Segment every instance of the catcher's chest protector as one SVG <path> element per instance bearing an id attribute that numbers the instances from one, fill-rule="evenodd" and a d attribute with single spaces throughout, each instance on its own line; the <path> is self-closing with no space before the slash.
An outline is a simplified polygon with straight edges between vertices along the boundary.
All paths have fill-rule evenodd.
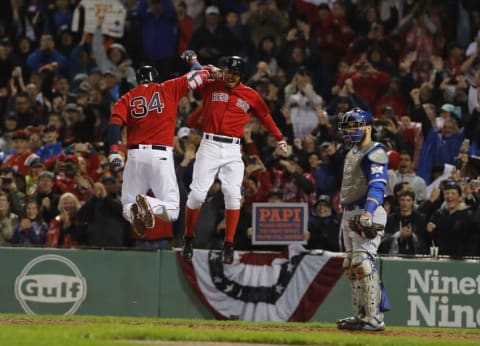
<path id="1" fill-rule="evenodd" d="M 361 162 L 370 149 L 371 147 L 359 150 L 357 147 L 353 147 L 348 153 L 345 159 L 342 184 L 340 195 L 340 202 L 343 206 L 354 202 L 364 197 L 368 189 L 368 184 L 367 179 L 361 167 Z"/>

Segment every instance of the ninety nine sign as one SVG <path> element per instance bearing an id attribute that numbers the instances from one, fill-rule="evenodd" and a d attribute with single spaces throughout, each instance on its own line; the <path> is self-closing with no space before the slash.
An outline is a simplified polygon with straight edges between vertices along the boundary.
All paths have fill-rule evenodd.
<path id="1" fill-rule="evenodd" d="M 296 243 L 301 244 L 305 244 L 304 234 L 307 229 L 308 215 L 308 207 L 306 203 L 253 203 L 253 218 L 252 222 L 253 230 L 253 234 L 252 243 L 259 245 L 286 245 Z"/>

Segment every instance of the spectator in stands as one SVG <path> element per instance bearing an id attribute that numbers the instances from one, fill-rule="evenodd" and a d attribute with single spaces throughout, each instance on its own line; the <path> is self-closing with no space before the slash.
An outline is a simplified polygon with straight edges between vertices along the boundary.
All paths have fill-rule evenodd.
<path id="1" fill-rule="evenodd" d="M 300 66 L 304 66 L 307 68 L 308 74 L 311 74 L 311 65 L 315 65 L 310 52 L 306 47 L 288 41 L 279 47 L 279 63 L 281 67 L 285 73 L 287 80 L 291 80 L 295 74 Z"/>
<path id="2" fill-rule="evenodd" d="M 3 167 L 10 167 L 16 172 L 20 174 L 25 176 L 29 171 L 29 165 L 32 160 L 39 157 L 33 153 L 29 149 L 28 142 L 29 136 L 26 130 L 18 130 L 12 134 L 13 145 L 13 152 L 9 155 L 8 155 L 3 163 Z"/>
<path id="3" fill-rule="evenodd" d="M 37 114 L 33 113 L 32 102 L 28 94 L 22 91 L 15 96 L 12 110 L 9 114 L 17 116 L 17 125 L 19 129 L 25 129 L 27 126 L 32 125 L 36 126 L 39 125 L 41 120 Z"/>
<path id="4" fill-rule="evenodd" d="M 368 34 L 371 29 L 372 24 L 375 23 L 382 24 L 385 28 L 385 33 L 390 33 L 397 26 L 400 15 L 395 3 L 390 1 L 383 1 L 376 6 L 357 2 L 351 4 L 350 11 L 352 15 L 352 26 L 355 31 L 363 35 Z"/>
<path id="5" fill-rule="evenodd" d="M 45 170 L 39 174 L 37 178 L 37 189 L 32 197 L 36 199 L 37 202 L 40 207 L 40 213 L 43 219 L 49 224 L 54 217 L 57 213 L 58 208 L 58 204 L 60 196 L 54 189 L 54 174 L 49 171 Z"/>
<path id="6" fill-rule="evenodd" d="M 308 157 L 308 161 L 311 168 L 311 171 L 315 179 L 316 193 L 317 196 L 325 195 L 332 196 L 335 192 L 338 186 L 332 161 L 328 153 L 333 145 L 331 142 L 323 142 L 320 146 L 319 153 L 315 152 L 311 153 Z"/>
<path id="7" fill-rule="evenodd" d="M 2 123 L 1 136 L 2 142 L 2 146 L 4 154 L 9 152 L 12 149 L 13 141 L 12 137 L 14 132 L 15 133 L 18 129 L 18 117 L 15 115 L 9 114 L 11 115 L 6 115 Z M 2 160 L 6 157 L 3 157 L 2 159 Z"/>
<path id="8" fill-rule="evenodd" d="M 242 208 L 251 213 L 253 203 L 262 202 L 266 202 L 268 194 L 272 187 L 271 176 L 270 172 L 266 168 L 260 157 L 256 155 L 251 155 L 245 158 L 245 173 L 243 185 L 244 192 L 243 193 L 243 203 Z"/>
<path id="9" fill-rule="evenodd" d="M 139 0 L 137 8 L 137 15 L 142 26 L 142 38 L 144 57 L 144 62 L 155 67 L 159 73 L 159 79 L 162 81 L 172 77 L 172 73 L 174 70 L 174 64 L 177 57 L 177 42 L 178 38 L 176 10 L 171 0 L 151 0 L 147 6 L 147 0 Z M 201 63 L 206 63 L 204 59 L 200 59 Z"/>
<path id="10" fill-rule="evenodd" d="M 45 26 L 47 23 L 47 19 L 44 13 L 44 9 L 39 2 L 33 1 L 26 3 L 22 1 L 12 1 L 11 4 L 13 12 L 12 31 L 18 35 L 30 37 L 29 38 L 36 42 L 44 30 Z"/>
<path id="11" fill-rule="evenodd" d="M 474 218 L 472 210 L 462 200 L 462 189 L 459 183 L 449 180 L 443 184 L 444 206 L 435 212 L 429 221 L 426 227 L 426 238 L 428 246 L 432 245 L 439 246 L 439 255 L 448 255 L 457 257 L 464 256 L 478 256 L 479 252 L 478 247 L 479 241 L 478 231 L 479 227 Z"/>
<path id="12" fill-rule="evenodd" d="M 26 130 L 29 135 L 29 146 L 28 146 L 30 151 L 35 152 L 42 146 L 43 146 L 43 142 L 41 134 L 43 129 L 43 127 L 34 127 L 30 126 L 26 128 Z"/>
<path id="13" fill-rule="evenodd" d="M 37 188 L 38 175 L 43 171 L 45 170 L 45 167 L 43 162 L 39 159 L 36 159 L 32 160 L 29 166 L 29 174 L 25 176 L 25 181 L 26 185 L 25 192 L 26 196 L 32 196 L 35 192 Z"/>
<path id="14" fill-rule="evenodd" d="M 85 244 L 90 246 L 101 247 L 125 247 L 127 236 L 130 229 L 129 223 L 122 217 L 122 206 L 117 194 L 118 190 L 111 191 L 113 186 L 109 186 L 110 192 L 107 189 L 107 184 L 116 186 L 116 178 L 110 175 L 102 177 L 101 181 L 94 184 L 93 189 L 93 195 L 80 209 L 77 216 L 79 220 L 87 225 L 85 229 Z"/>
<path id="15" fill-rule="evenodd" d="M 63 109 L 63 114 L 64 126 L 63 130 L 64 134 L 64 144 L 70 144 L 76 142 L 90 141 L 92 138 L 93 128 L 86 129 L 85 116 L 83 108 L 73 103 L 68 103 Z"/>
<path id="16" fill-rule="evenodd" d="M 75 155 L 61 155 L 58 160 L 59 167 L 59 171 L 55 178 L 55 188 L 61 193 L 70 192 L 83 202 L 87 201 L 92 195 L 93 186 L 92 181 L 87 175 L 81 173 L 79 167 L 79 158 Z"/>
<path id="17" fill-rule="evenodd" d="M 30 54 L 27 59 L 27 66 L 31 72 L 36 71 L 40 71 L 44 69 L 50 70 L 62 74 L 65 72 L 66 59 L 59 51 L 55 49 L 55 43 L 53 39 L 52 34 L 48 33 L 44 33 L 41 35 L 39 47 Z"/>
<path id="18" fill-rule="evenodd" d="M 252 54 L 253 58 L 252 64 L 256 64 L 258 70 L 258 63 L 262 61 L 266 63 L 266 70 L 269 75 L 259 76 L 258 80 L 263 77 L 270 77 L 276 74 L 279 68 L 277 55 L 278 53 L 278 46 L 276 42 L 272 36 L 265 36 L 259 43 L 257 49 L 253 50 Z"/>
<path id="19" fill-rule="evenodd" d="M 19 188 L 17 184 L 17 176 L 23 177 L 24 176 L 15 174 L 13 168 L 9 167 L 2 167 L 0 170 L 0 187 L 3 192 L 7 193 L 10 206 L 10 210 L 14 213 L 20 216 L 24 216 L 24 212 L 25 194 Z"/>
<path id="20" fill-rule="evenodd" d="M 417 54 L 417 60 L 414 66 L 415 74 L 419 76 L 419 80 L 424 82 L 429 80 L 430 58 L 433 56 L 440 56 L 445 45 L 446 38 L 443 30 L 447 27 L 446 23 L 442 23 L 442 19 L 435 10 L 439 3 L 430 3 L 428 7 L 426 1 L 422 1 L 413 3 L 407 7 L 405 12 L 396 29 L 396 32 L 404 37 L 403 46 L 405 52 L 415 51 Z"/>
<path id="21" fill-rule="evenodd" d="M 104 48 L 104 38 L 101 31 L 101 27 L 98 27 L 93 36 L 92 49 L 96 64 L 102 73 L 104 74 L 108 72 L 125 79 L 125 83 L 127 83 L 131 86 L 136 86 L 137 84 L 135 74 L 135 70 L 132 66 L 132 62 L 128 55 L 125 47 L 119 43 L 114 43 L 110 45 L 106 52 Z M 124 92 L 128 91 L 128 87 Z"/>
<path id="22" fill-rule="evenodd" d="M 57 34 L 55 38 L 56 40 L 56 45 L 57 49 L 64 57 L 68 58 L 70 55 L 75 45 L 73 32 L 70 30 L 70 26 L 68 25 L 62 25 L 57 32 Z"/>
<path id="23" fill-rule="evenodd" d="M 0 88 L 4 90 L 4 93 L 6 93 L 6 90 L 9 86 L 10 77 L 15 67 L 14 62 L 9 55 L 4 41 L 0 39 Z"/>
<path id="24" fill-rule="evenodd" d="M 57 0 L 49 4 L 47 15 L 48 21 L 47 26 L 49 28 L 49 32 L 55 33 L 59 33 L 63 27 L 70 27 L 73 17 L 73 12 L 71 6 L 70 1 L 66 0 Z"/>
<path id="25" fill-rule="evenodd" d="M 428 185 L 430 182 L 431 172 L 434 167 L 441 166 L 445 164 L 454 164 L 455 159 L 459 153 L 460 147 L 465 137 L 463 129 L 459 129 L 457 121 L 452 118 L 448 118 L 443 121 L 443 125 L 441 129 L 436 128 L 432 123 L 432 118 L 428 119 L 425 110 L 421 108 L 416 108 L 414 117 L 422 122 L 422 131 L 424 139 L 419 159 L 417 174 L 424 179 Z"/>
<path id="26" fill-rule="evenodd" d="M 385 234 L 378 252 L 393 255 L 403 254 L 401 255 L 411 255 L 426 254 L 425 237 L 426 217 L 415 209 L 415 192 L 408 190 L 397 193 L 399 209 L 389 214 L 385 230 Z"/>
<path id="27" fill-rule="evenodd" d="M 188 45 L 190 41 L 193 34 L 194 26 L 194 22 L 192 18 L 187 11 L 187 5 L 185 1 L 179 1 L 176 6 L 176 12 L 178 23 L 178 35 L 177 54 L 180 56 L 184 51 L 188 49 Z"/>
<path id="28" fill-rule="evenodd" d="M 384 57 L 384 63 L 392 67 L 391 63 L 395 63 L 398 61 L 399 53 L 393 42 L 389 38 L 384 35 L 384 26 L 378 22 L 372 22 L 369 26 L 369 30 L 366 36 L 363 36 L 353 42 L 349 48 L 349 53 L 352 59 L 356 61 L 370 52 L 375 49 Z M 389 69 L 385 72 L 395 71 L 394 66 L 393 69 Z"/>
<path id="29" fill-rule="evenodd" d="M 36 155 L 43 161 L 45 161 L 53 157 L 56 157 L 60 155 L 62 151 L 62 144 L 59 140 L 59 134 L 57 128 L 53 125 L 49 125 L 43 129 L 43 146 L 36 151 Z"/>
<path id="30" fill-rule="evenodd" d="M 359 59 L 354 66 L 355 71 L 349 76 L 340 77 L 340 80 L 336 83 L 341 87 L 343 87 L 344 83 L 347 83 L 347 79 L 351 79 L 352 87 L 355 93 L 366 102 L 367 106 L 371 109 L 375 109 L 379 100 L 379 96 L 383 91 L 387 89 L 390 82 L 391 76 L 386 72 L 375 69 L 367 59 Z"/>
<path id="31" fill-rule="evenodd" d="M 220 57 L 232 55 L 237 53 L 235 46 L 236 41 L 232 39 L 233 35 L 230 31 L 221 21 L 220 11 L 217 6 L 212 5 L 207 7 L 205 11 L 205 23 L 199 28 L 194 31 L 189 47 L 197 52 L 199 60 L 205 65 L 211 64 L 216 65 L 218 62 Z M 239 50 L 237 54 L 241 54 Z"/>
<path id="32" fill-rule="evenodd" d="M 67 68 L 67 73 L 68 77 L 72 82 L 76 76 L 82 73 L 88 74 L 96 65 L 95 58 L 92 53 L 92 42 L 91 35 L 85 32 L 79 43 L 73 47 L 68 57 Z"/>
<path id="33" fill-rule="evenodd" d="M 267 36 L 272 37 L 277 44 L 280 44 L 282 38 L 288 26 L 288 15 L 278 8 L 275 0 L 265 0 L 261 1 L 253 1 L 248 5 L 250 6 L 249 11 L 245 14 L 246 18 L 246 25 L 250 34 L 250 36 L 255 46 L 258 46 L 261 40 Z"/>
<path id="34" fill-rule="evenodd" d="M 323 98 L 314 91 L 311 79 L 307 71 L 305 66 L 300 66 L 290 82 L 285 88 L 285 105 L 289 108 L 294 137 L 303 140 L 305 136 L 310 134 L 318 126 L 317 108 L 321 108 L 323 104 Z"/>
<path id="35" fill-rule="evenodd" d="M 22 72 L 25 76 L 27 80 L 30 75 L 27 65 L 27 60 L 29 55 L 31 54 L 34 47 L 32 40 L 25 36 L 17 38 L 15 47 L 14 58 L 12 56 L 12 60 L 14 60 L 16 65 L 21 67 Z M 0 43 L 1 44 L 3 40 Z"/>
<path id="36" fill-rule="evenodd" d="M 8 195 L 4 191 L 0 191 L 0 246 L 5 246 L 10 244 L 10 240 L 14 232 L 14 230 L 18 223 L 19 218 L 17 214 L 12 213 L 10 210 L 10 204 L 8 199 Z"/>
<path id="37" fill-rule="evenodd" d="M 48 232 L 47 232 L 45 245 L 49 247 L 60 248 L 71 248 L 79 245 L 83 245 L 85 234 L 84 229 L 85 225 L 78 219 L 78 213 L 81 207 L 79 200 L 75 195 L 67 191 L 66 193 L 62 194 L 59 200 L 58 207 L 59 214 L 50 221 Z"/>
<path id="38" fill-rule="evenodd" d="M 317 66 L 315 69 L 315 87 L 323 97 L 330 97 L 331 87 L 336 83 L 335 74 L 336 66 L 338 62 L 346 53 L 347 49 L 353 38 L 354 34 L 347 20 L 345 4 L 339 1 L 332 4 L 332 9 L 325 3 L 318 5 L 317 12 L 311 21 L 311 25 L 309 45 L 313 51 L 312 55 L 319 58 L 315 59 Z M 308 13 L 303 14 L 308 15 Z"/>
<path id="39" fill-rule="evenodd" d="M 386 195 L 393 195 L 394 186 L 401 182 L 409 182 L 415 194 L 416 200 L 419 203 L 423 202 L 427 197 L 425 180 L 417 175 L 416 175 L 413 169 L 413 159 L 411 154 L 405 150 L 400 153 L 400 160 L 399 165 L 397 170 L 388 170 L 388 177 L 386 189 Z"/>
<path id="40" fill-rule="evenodd" d="M 48 226 L 42 218 L 36 200 L 31 199 L 26 201 L 25 210 L 25 217 L 21 219 L 15 230 L 11 240 L 11 244 L 18 245 L 28 246 L 35 245 L 42 245 L 44 244 Z"/>
<path id="41" fill-rule="evenodd" d="M 316 188 L 315 183 L 315 179 L 309 167 L 308 160 L 292 155 L 290 157 L 278 159 L 273 168 L 272 166 L 272 188 L 282 191 L 283 195 L 283 200 L 286 202 L 303 202 L 309 204 L 309 207 L 313 207 L 315 200 L 315 194 Z"/>
<path id="42" fill-rule="evenodd" d="M 54 79 L 52 83 L 52 87 L 55 91 L 57 93 L 63 96 L 63 97 L 68 103 L 71 99 L 71 84 L 67 77 L 61 76 L 59 76 L 55 78 Z"/>
<path id="43" fill-rule="evenodd" d="M 307 246 L 310 249 L 321 249 L 331 251 L 340 251 L 339 241 L 340 243 L 339 233 L 340 225 L 338 217 L 335 213 L 332 212 L 331 201 L 330 197 L 326 195 L 320 195 L 317 200 L 309 216 L 308 227 L 309 234 Z"/>

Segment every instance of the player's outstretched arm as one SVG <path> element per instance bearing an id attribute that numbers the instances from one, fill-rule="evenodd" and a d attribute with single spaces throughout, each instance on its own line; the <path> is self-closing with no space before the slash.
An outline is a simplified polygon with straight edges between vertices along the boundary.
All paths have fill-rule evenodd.
<path id="1" fill-rule="evenodd" d="M 222 71 L 221 69 L 211 64 L 202 66 L 198 60 L 197 54 L 192 50 L 185 50 L 181 55 L 181 59 L 185 61 L 191 68 L 191 71 L 206 70 L 210 73 L 209 78 L 212 79 L 219 79 L 223 76 Z"/>
<path id="2" fill-rule="evenodd" d="M 205 84 L 205 82 L 209 79 L 210 73 L 206 70 L 194 70 L 187 73 L 186 76 L 189 88 L 192 90 L 194 90 L 200 87 Z"/>
<path id="3" fill-rule="evenodd" d="M 109 162 L 111 166 L 114 171 L 118 171 L 122 169 L 124 165 L 124 158 L 120 155 L 119 148 L 118 144 L 120 140 L 120 135 L 121 129 L 120 125 L 116 124 L 110 124 L 108 127 L 108 138 L 110 146 L 110 152 L 108 158 Z"/>
<path id="4" fill-rule="evenodd" d="M 191 65 L 191 70 L 202 70 L 202 65 L 198 62 L 198 58 L 196 52 L 192 50 L 185 50 L 181 55 L 181 59 L 185 61 L 190 67 Z"/>

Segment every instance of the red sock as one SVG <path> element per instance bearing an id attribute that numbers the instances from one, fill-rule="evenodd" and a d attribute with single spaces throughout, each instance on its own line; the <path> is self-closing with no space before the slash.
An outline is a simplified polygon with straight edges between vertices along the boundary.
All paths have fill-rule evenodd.
<path id="1" fill-rule="evenodd" d="M 232 210 L 229 209 L 225 210 L 225 222 L 226 226 L 225 235 L 225 242 L 233 243 L 235 234 L 239 219 L 240 214 L 240 210 L 238 209 L 234 209 Z"/>
<path id="2" fill-rule="evenodd" d="M 187 206 L 186 205 L 185 216 L 185 237 L 194 237 L 195 226 L 200 212 L 200 208 L 198 209 L 191 209 Z"/>

